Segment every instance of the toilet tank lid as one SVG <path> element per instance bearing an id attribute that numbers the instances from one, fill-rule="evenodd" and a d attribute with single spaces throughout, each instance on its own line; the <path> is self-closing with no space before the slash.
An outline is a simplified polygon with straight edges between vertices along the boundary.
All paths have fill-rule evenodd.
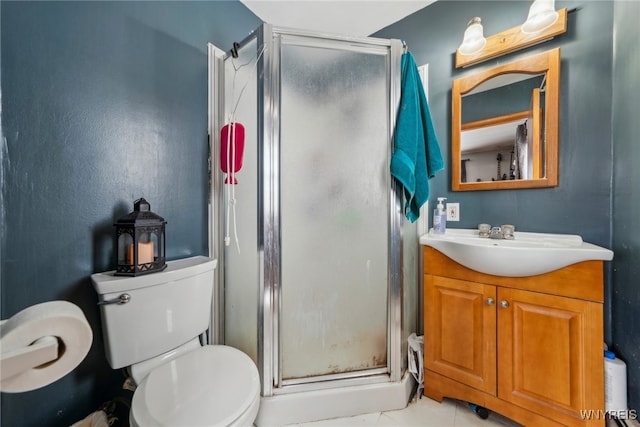
<path id="1" fill-rule="evenodd" d="M 91 279 L 95 290 L 100 295 L 143 288 L 180 280 L 214 270 L 218 260 L 203 256 L 192 257 L 166 262 L 167 268 L 161 272 L 154 273 L 140 276 L 115 276 L 115 270 L 105 272 L 92 274 Z"/>

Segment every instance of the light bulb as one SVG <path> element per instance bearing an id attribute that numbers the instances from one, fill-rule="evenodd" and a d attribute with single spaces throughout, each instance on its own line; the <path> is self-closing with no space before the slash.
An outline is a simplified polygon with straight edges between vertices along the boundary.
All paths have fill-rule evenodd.
<path id="1" fill-rule="evenodd" d="M 486 44 L 486 40 L 483 35 L 483 27 L 481 23 L 481 18 L 475 17 L 468 23 L 464 34 L 462 43 L 458 49 L 459 52 L 464 55 L 469 55 L 474 54 L 482 50 Z"/>
<path id="2" fill-rule="evenodd" d="M 555 23 L 559 16 L 558 12 L 555 9 L 555 0 L 535 0 L 531 6 L 529 12 L 527 19 L 521 28 L 521 31 L 526 34 L 530 34 L 539 32 L 549 27 Z"/>

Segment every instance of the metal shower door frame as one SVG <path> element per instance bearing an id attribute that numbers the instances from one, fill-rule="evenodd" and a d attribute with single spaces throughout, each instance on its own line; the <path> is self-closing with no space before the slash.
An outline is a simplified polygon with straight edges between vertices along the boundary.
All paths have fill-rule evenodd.
<path id="1" fill-rule="evenodd" d="M 281 278 L 280 201 L 280 56 L 282 44 L 293 44 L 302 46 L 335 48 L 337 42 L 344 44 L 344 49 L 359 52 L 387 49 L 389 117 L 388 153 L 390 157 L 395 117 L 400 98 L 400 56 L 402 52 L 402 43 L 398 40 L 391 40 L 371 38 L 346 37 L 274 27 L 265 23 L 257 32 L 258 40 L 258 51 L 265 49 L 258 66 L 258 75 L 263 77 L 263 84 L 259 85 L 258 94 L 259 139 L 260 153 L 259 164 L 262 168 L 259 174 L 261 193 L 259 203 L 260 218 L 259 231 L 262 240 L 259 245 L 260 272 L 260 292 L 258 353 L 262 379 L 263 396 L 354 385 L 394 381 L 399 381 L 402 376 L 401 348 L 402 342 L 402 245 L 401 226 L 403 220 L 399 186 L 393 181 L 389 191 L 388 288 L 387 367 L 360 371 L 293 380 L 282 380 L 279 334 Z"/>

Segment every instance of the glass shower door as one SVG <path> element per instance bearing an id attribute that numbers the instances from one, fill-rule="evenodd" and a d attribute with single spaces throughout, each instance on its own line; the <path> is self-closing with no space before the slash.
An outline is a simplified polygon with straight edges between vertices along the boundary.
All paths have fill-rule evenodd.
<path id="1" fill-rule="evenodd" d="M 279 317 L 278 322 L 279 368 L 275 386 L 388 372 L 389 224 L 390 220 L 391 186 L 389 172 L 389 120 L 388 46 L 365 46 L 283 35 L 280 40 L 280 141 L 279 150 L 280 250 Z"/>

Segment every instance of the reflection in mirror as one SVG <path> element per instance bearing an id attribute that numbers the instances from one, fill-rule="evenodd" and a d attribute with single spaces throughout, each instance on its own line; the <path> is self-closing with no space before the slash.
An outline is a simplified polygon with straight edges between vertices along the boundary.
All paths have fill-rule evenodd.
<path id="1" fill-rule="evenodd" d="M 462 115 L 460 148 L 462 156 L 461 182 L 471 182 L 542 178 L 545 171 L 540 169 L 541 148 L 539 134 L 533 132 L 532 126 L 539 126 L 538 121 L 545 111 L 540 106 L 540 97 L 544 95 L 544 74 L 533 77 L 520 74 L 508 74 L 514 81 L 503 86 L 481 91 L 481 84 L 473 91 L 462 97 Z M 517 81 L 522 76 L 526 76 L 523 80 Z"/>
<path id="2" fill-rule="evenodd" d="M 453 89 L 452 146 L 452 187 L 454 191 L 511 188 L 549 187 L 557 185 L 557 153 L 559 81 L 559 49 L 537 55 L 454 81 Z"/>

